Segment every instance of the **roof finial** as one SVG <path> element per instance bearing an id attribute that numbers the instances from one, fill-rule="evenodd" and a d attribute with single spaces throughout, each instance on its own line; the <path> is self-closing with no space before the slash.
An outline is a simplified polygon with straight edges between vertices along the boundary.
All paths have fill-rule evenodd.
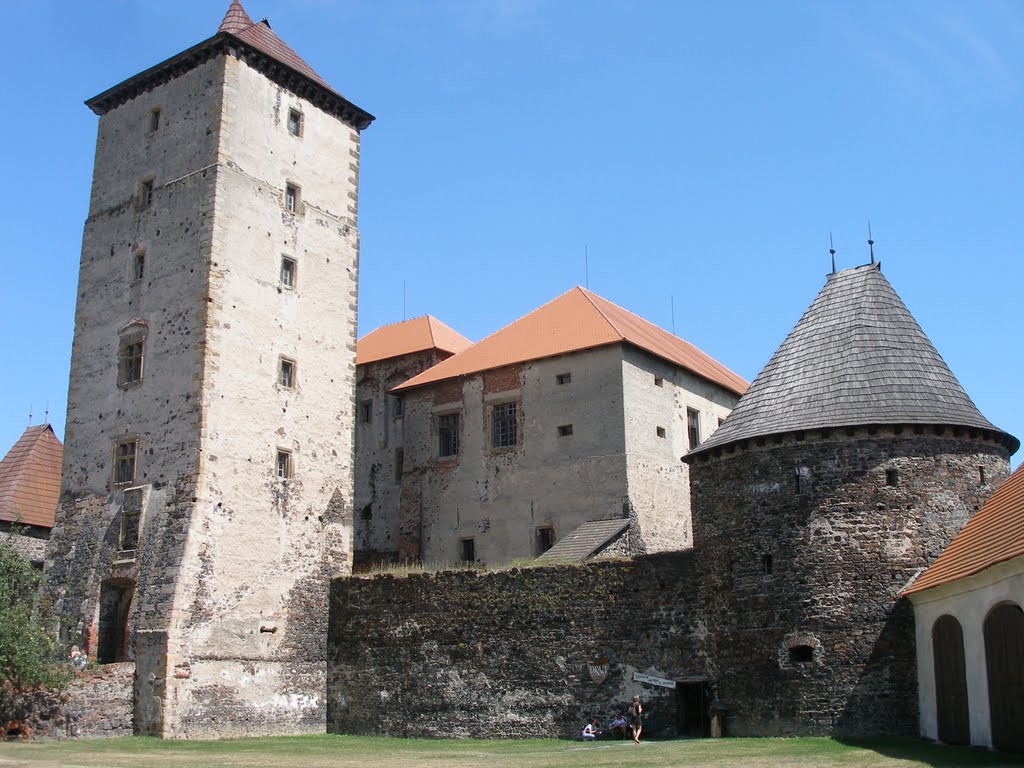
<path id="1" fill-rule="evenodd" d="M 875 259 L 873 249 L 874 241 L 872 238 L 870 220 L 868 220 L 868 235 L 869 233 L 868 241 L 870 252 L 870 262 L 873 266 L 875 263 Z"/>
<path id="2" fill-rule="evenodd" d="M 46 407 L 44 413 L 44 424 L 48 424 L 49 423 L 48 418 L 49 409 L 48 400 L 46 402 Z"/>
<path id="3" fill-rule="evenodd" d="M 247 14 L 239 0 L 232 0 L 232 1 L 218 29 L 218 32 L 226 32 L 235 34 L 253 25 L 253 21 Z"/>
<path id="4" fill-rule="evenodd" d="M 28 417 L 28 426 L 31 427 L 32 425 L 33 414 L 32 411 L 32 405 L 30 404 L 29 412 Z"/>
<path id="5" fill-rule="evenodd" d="M 835 274 L 836 270 L 835 255 L 836 251 L 835 251 L 833 243 L 833 239 L 831 229 L 829 234 L 830 242 L 830 247 L 829 252 L 831 256 L 831 274 Z"/>

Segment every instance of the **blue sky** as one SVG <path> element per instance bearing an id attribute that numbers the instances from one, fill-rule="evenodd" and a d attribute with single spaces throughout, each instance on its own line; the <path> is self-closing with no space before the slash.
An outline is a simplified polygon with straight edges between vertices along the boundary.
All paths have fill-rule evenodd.
<path id="1" fill-rule="evenodd" d="M 815 296 L 829 270 L 828 237 L 832 231 L 840 269 L 866 262 L 869 219 L 884 272 L 984 414 L 999 427 L 1024 438 L 1024 413 L 1019 400 L 1024 364 L 1018 323 L 1024 264 L 1021 228 L 1024 190 L 1024 5 L 1007 0 L 871 2 L 689 2 L 576 0 L 243 0 L 252 18 L 269 17 L 275 31 L 335 88 L 377 116 L 362 145 L 360 224 L 362 239 L 360 333 L 404 317 L 411 317 L 429 312 L 475 341 L 579 283 L 666 328 L 676 332 L 751 380 Z M 5 5 L 6 39 L 0 55 L 7 91 L 0 128 L 9 183 L 0 186 L 5 222 L 6 278 L 0 285 L 3 350 L 8 372 L 0 385 L 0 453 L 17 440 L 32 408 L 38 424 L 47 403 L 57 436 L 62 436 L 81 234 L 87 210 L 97 120 L 82 101 L 215 33 L 229 0 L 32 0 Z"/>

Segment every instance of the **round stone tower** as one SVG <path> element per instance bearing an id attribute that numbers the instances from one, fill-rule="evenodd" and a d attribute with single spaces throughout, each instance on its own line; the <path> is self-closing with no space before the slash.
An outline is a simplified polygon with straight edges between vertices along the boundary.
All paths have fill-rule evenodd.
<path id="1" fill-rule="evenodd" d="M 709 635 L 708 664 L 718 702 L 727 712 L 727 728 L 732 735 L 826 734 L 833 735 L 917 734 L 916 673 L 912 610 L 898 593 L 917 571 L 934 560 L 973 513 L 1009 474 L 1009 457 L 1020 444 L 982 416 L 880 271 L 878 263 L 830 274 L 823 289 L 720 428 L 706 442 L 683 458 L 690 464 L 694 542 L 705 579 Z"/>

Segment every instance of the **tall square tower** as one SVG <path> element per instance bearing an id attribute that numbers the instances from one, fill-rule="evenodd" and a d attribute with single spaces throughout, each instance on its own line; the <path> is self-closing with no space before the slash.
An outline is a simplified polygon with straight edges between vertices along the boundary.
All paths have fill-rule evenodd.
<path id="1" fill-rule="evenodd" d="M 355 352 L 359 239 L 357 216 L 360 133 L 374 118 L 328 86 L 264 21 L 255 23 L 234 0 L 215 35 L 86 102 L 100 117 L 90 208 L 83 239 L 69 393 L 61 501 L 46 558 L 46 603 L 63 642 L 84 645 L 99 662 L 136 661 L 135 732 L 170 737 L 324 731 L 327 590 L 330 574 L 350 570 Z"/>

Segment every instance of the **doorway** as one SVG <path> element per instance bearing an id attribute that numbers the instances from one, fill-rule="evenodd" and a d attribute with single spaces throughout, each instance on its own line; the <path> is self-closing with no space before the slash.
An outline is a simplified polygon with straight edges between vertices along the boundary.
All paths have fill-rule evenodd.
<path id="1" fill-rule="evenodd" d="M 965 745 L 970 743 L 968 690 L 962 629 L 958 619 L 948 614 L 939 618 L 933 626 L 932 635 L 936 692 L 938 740 L 950 745 Z"/>
<path id="2" fill-rule="evenodd" d="M 134 583 L 127 581 L 112 581 L 101 584 L 99 607 L 99 634 L 96 655 L 98 662 L 104 664 L 128 661 L 128 621 L 134 590 Z"/>
<path id="3" fill-rule="evenodd" d="M 993 609 L 984 621 L 984 635 L 989 693 L 992 736 L 993 745 L 997 750 L 1024 752 L 1024 729 L 1020 728 L 1024 720 L 1024 612 L 1017 604 L 1005 603 Z"/>
<path id="4" fill-rule="evenodd" d="M 677 681 L 676 689 L 677 735 L 683 738 L 704 738 L 710 735 L 710 722 L 709 707 L 711 700 L 708 681 L 704 679 Z"/>

